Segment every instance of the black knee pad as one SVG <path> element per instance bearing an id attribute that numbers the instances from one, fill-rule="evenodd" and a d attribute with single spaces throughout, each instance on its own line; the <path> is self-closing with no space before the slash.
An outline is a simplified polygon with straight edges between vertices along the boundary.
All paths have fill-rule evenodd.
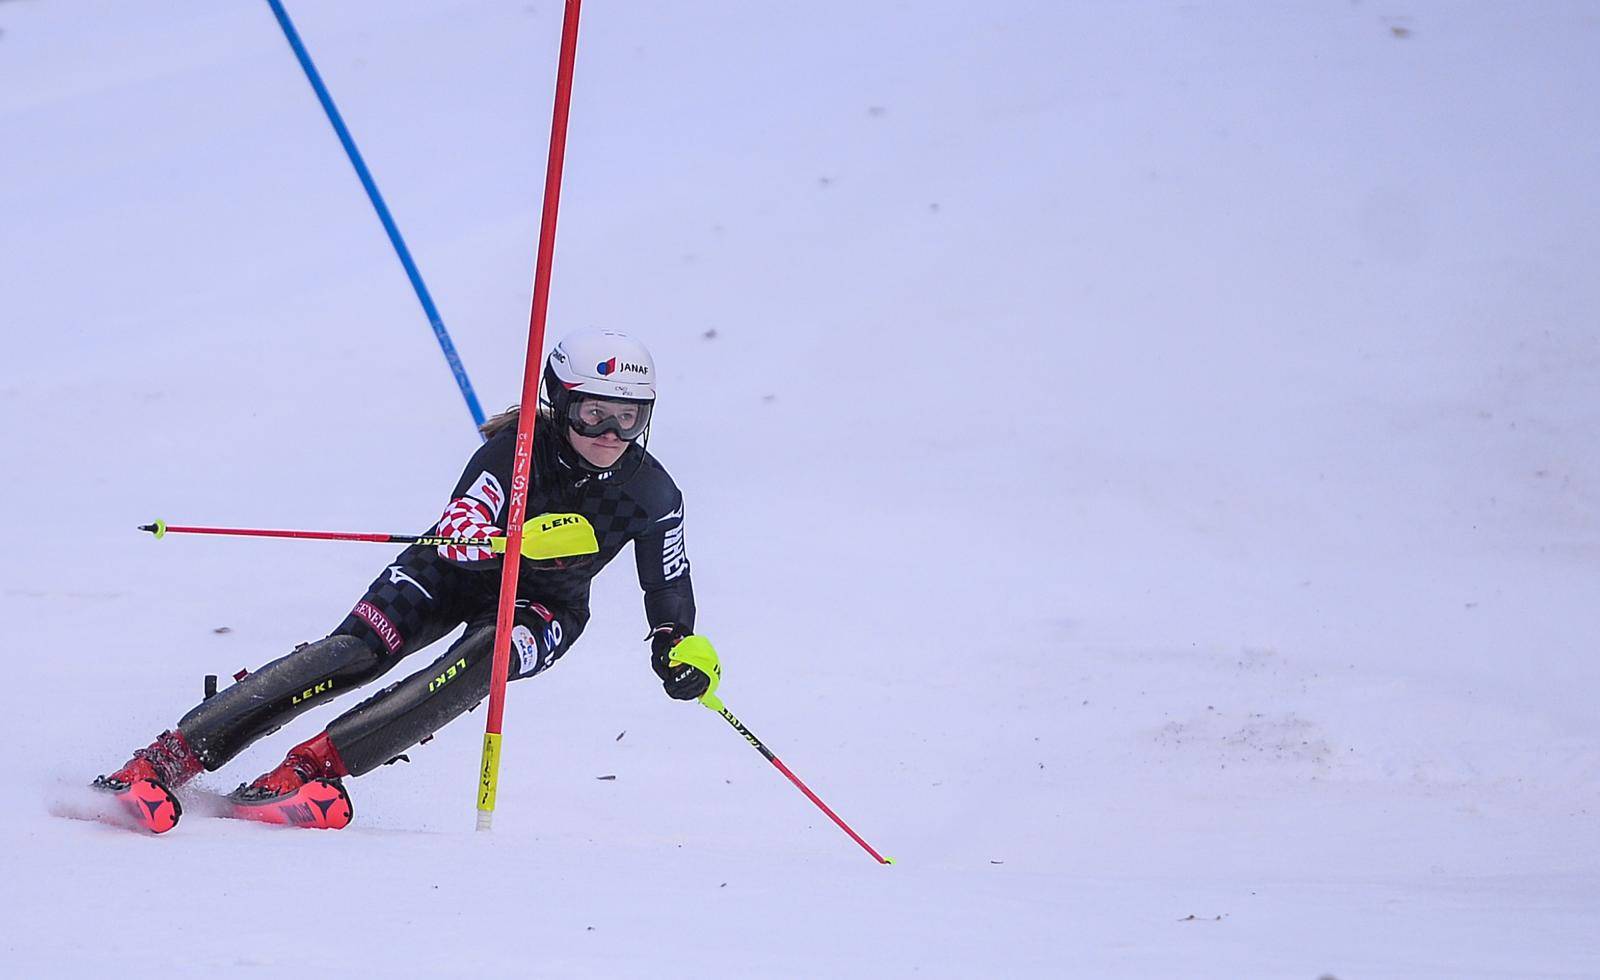
<path id="1" fill-rule="evenodd" d="M 380 676 L 394 662 L 380 656 L 368 643 L 354 636 L 337 634 L 299 648 L 252 673 L 202 702 L 180 720 L 178 727 L 207 771 L 219 768 L 254 741 L 273 732 L 309 708 Z"/>

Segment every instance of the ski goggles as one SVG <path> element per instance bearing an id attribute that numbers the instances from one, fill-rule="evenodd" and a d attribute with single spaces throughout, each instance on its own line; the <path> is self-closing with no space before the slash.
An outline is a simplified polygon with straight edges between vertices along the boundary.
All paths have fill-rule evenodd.
<path id="1" fill-rule="evenodd" d="M 652 407 L 651 403 L 580 397 L 574 399 L 568 409 L 568 421 L 573 430 L 585 437 L 595 438 L 611 431 L 624 441 L 632 441 L 640 436 L 649 424 Z"/>

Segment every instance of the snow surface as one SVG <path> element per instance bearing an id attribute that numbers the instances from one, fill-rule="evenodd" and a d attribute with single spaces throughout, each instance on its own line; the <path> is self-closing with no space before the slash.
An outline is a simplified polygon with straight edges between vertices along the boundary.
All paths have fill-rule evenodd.
<path id="1" fill-rule="evenodd" d="M 431 522 L 475 441 L 465 411 L 393 254 L 264 3 L 26 0 L 0 3 L 0 269 L 4 490 L 17 555 L 0 574 L 7 634 L 0 723 L 15 778 L 3 828 L 0 970 L 5 976 L 230 975 L 579 976 L 1600 977 L 1600 601 L 1599 181 L 1600 13 L 1592 2 L 589 3 L 582 31 L 551 327 L 620 327 L 646 339 L 663 370 L 655 449 L 686 490 L 702 627 L 725 655 L 727 703 L 897 866 L 877 867 L 716 718 L 663 697 L 647 665 L 630 561 L 597 581 L 595 623 L 558 671 L 513 688 L 495 832 L 472 831 L 481 710 L 398 764 L 352 783 L 358 824 L 328 835 L 194 818 L 160 839 L 52 816 L 52 810 L 188 709 L 206 675 L 257 665 L 333 627 L 391 552 L 381 546 L 176 538 L 157 543 L 132 528 L 149 520 L 414 532 Z M 487 407 L 514 402 L 520 375 L 560 3 L 305 1 L 290 6 L 404 230 Z M 349 701 L 306 716 L 209 780 L 229 789 L 324 724 Z"/>

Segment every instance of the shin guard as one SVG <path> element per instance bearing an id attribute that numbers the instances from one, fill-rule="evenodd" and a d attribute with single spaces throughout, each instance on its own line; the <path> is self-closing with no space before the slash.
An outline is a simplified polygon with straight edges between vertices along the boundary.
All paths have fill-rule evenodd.
<path id="1" fill-rule="evenodd" d="M 353 636 L 336 634 L 300 648 L 250 674 L 228 688 L 204 700 L 180 720 L 178 727 L 207 771 L 216 770 L 257 739 L 273 732 L 311 707 L 378 677 L 393 661 L 376 653 L 365 641 Z"/>
<path id="2" fill-rule="evenodd" d="M 387 687 L 333 721 L 326 731 L 351 774 L 359 776 L 395 759 L 399 755 L 487 697 L 491 680 L 494 627 L 490 626 L 465 635 L 451 649 L 427 669 Z"/>

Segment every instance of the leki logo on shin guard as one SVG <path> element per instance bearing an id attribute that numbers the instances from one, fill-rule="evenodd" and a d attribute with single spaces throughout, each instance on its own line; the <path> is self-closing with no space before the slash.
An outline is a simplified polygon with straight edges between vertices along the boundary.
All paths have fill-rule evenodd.
<path id="1" fill-rule="evenodd" d="M 319 682 L 298 694 L 293 696 L 291 700 L 291 705 L 298 705 L 326 692 L 333 690 L 335 681 L 331 678 L 324 681 Z"/>
<path id="2" fill-rule="evenodd" d="M 468 665 L 464 656 L 452 664 L 429 682 L 428 689 L 430 693 L 444 686 L 457 677 L 459 673 L 464 672 Z"/>

